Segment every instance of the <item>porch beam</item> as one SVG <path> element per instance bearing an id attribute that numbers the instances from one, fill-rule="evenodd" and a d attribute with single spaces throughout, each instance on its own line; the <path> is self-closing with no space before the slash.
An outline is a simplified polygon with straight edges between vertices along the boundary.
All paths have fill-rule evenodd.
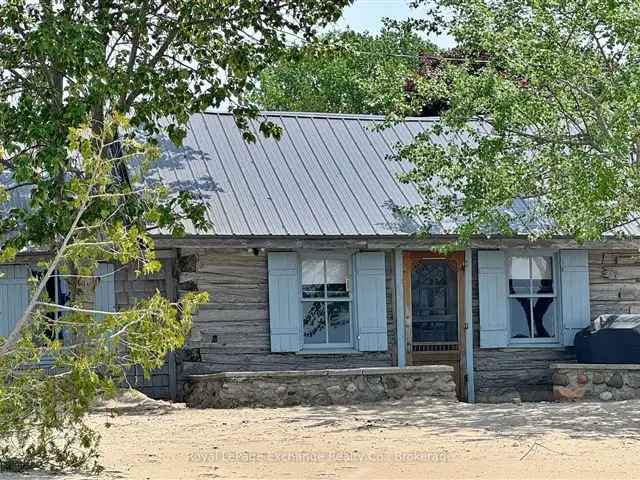
<path id="1" fill-rule="evenodd" d="M 399 367 L 404 367 L 407 365 L 406 361 L 405 320 L 404 301 L 403 278 L 403 253 L 402 249 L 395 249 L 394 252 L 395 266 L 394 270 L 395 280 L 396 323 L 396 328 L 398 364 Z"/>
<path id="2" fill-rule="evenodd" d="M 465 334 L 465 369 L 467 377 L 467 400 L 471 403 L 475 403 L 475 388 L 474 365 L 473 316 L 472 311 L 473 303 L 472 286 L 473 288 L 472 277 L 473 268 L 472 259 L 472 250 L 468 247 L 465 251 L 465 266 L 464 270 L 465 280 L 465 294 L 464 303 L 465 325 L 466 329 Z"/>

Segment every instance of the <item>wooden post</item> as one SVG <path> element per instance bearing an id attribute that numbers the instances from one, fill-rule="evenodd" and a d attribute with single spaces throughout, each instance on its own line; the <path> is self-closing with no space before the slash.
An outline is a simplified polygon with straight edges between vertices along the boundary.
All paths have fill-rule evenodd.
<path id="1" fill-rule="evenodd" d="M 175 279 L 178 274 L 177 269 L 177 252 L 171 259 L 167 260 L 166 265 L 165 279 L 166 279 L 167 298 L 174 302 L 178 300 Z M 177 401 L 178 397 L 177 380 L 177 376 L 176 357 L 175 352 L 171 351 L 167 356 L 166 360 L 168 368 L 168 379 L 169 397 L 171 401 Z"/>

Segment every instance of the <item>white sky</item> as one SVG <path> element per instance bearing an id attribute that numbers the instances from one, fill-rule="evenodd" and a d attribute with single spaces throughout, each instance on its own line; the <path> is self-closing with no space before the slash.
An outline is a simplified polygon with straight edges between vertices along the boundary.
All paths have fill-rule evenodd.
<path id="1" fill-rule="evenodd" d="M 403 20 L 411 17 L 420 18 L 424 16 L 424 8 L 418 9 L 410 9 L 408 5 L 408 0 L 356 0 L 353 4 L 345 9 L 342 17 L 333 27 L 336 29 L 341 30 L 349 28 L 354 31 L 376 33 L 380 30 L 383 18 L 388 17 L 397 20 Z M 437 45 L 442 48 L 451 48 L 454 44 L 453 40 L 448 36 L 428 37 Z"/>

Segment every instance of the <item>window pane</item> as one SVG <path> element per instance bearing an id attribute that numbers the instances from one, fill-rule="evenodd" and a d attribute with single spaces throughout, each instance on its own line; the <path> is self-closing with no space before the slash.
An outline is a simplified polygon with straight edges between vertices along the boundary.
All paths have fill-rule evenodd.
<path id="1" fill-rule="evenodd" d="M 327 292 L 327 297 L 348 297 L 349 293 L 347 290 L 348 262 L 344 260 L 327 259 L 326 264 Z"/>
<path id="2" fill-rule="evenodd" d="M 530 325 L 531 325 L 530 318 L 530 299 L 526 298 L 509 298 L 510 317 L 511 327 L 511 338 L 531 338 Z"/>
<path id="3" fill-rule="evenodd" d="M 510 294 L 530 294 L 530 264 L 528 256 L 522 257 L 514 257 L 516 256 L 508 258 L 508 268 L 509 288 Z"/>
<path id="4" fill-rule="evenodd" d="M 552 257 L 532 257 L 531 271 L 532 281 L 532 287 L 533 293 L 548 294 L 553 293 L 553 261 Z"/>
<path id="5" fill-rule="evenodd" d="M 428 285 L 433 285 L 437 286 L 446 285 L 448 280 L 448 273 L 450 269 L 445 261 L 435 261 L 429 260 L 424 263 L 424 283 Z"/>
<path id="6" fill-rule="evenodd" d="M 304 339 L 304 344 L 319 344 L 326 343 L 325 307 L 325 302 L 303 302 L 303 317 Z"/>
<path id="7" fill-rule="evenodd" d="M 324 297 L 324 260 L 306 259 L 302 261 L 302 294 L 303 298 L 313 298 Z"/>
<path id="8" fill-rule="evenodd" d="M 447 308 L 447 297 L 448 291 L 446 287 L 443 288 L 439 287 L 428 287 L 424 289 L 427 296 L 427 300 L 429 307 L 430 313 L 434 315 L 445 315 Z"/>
<path id="9" fill-rule="evenodd" d="M 327 302 L 329 329 L 329 343 L 350 343 L 350 302 Z"/>
<path id="10" fill-rule="evenodd" d="M 533 308 L 534 327 L 535 337 L 540 338 L 550 338 L 555 337 L 555 302 L 553 298 L 544 298 L 531 299 L 534 303 Z"/>

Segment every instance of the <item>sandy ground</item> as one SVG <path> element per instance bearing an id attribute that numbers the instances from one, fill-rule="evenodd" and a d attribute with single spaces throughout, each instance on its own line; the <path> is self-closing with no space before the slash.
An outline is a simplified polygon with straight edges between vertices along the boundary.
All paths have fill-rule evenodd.
<path id="1" fill-rule="evenodd" d="M 107 470 L 100 478 L 155 479 L 188 479 L 213 478 L 236 479 L 390 479 L 433 479 L 437 478 L 502 479 L 569 478 L 573 479 L 636 478 L 640 475 L 640 401 L 611 403 L 474 405 L 428 401 L 413 401 L 342 407 L 305 407 L 270 409 L 206 410 L 177 409 L 169 412 L 114 416 L 105 412 L 93 414 L 91 420 L 103 436 L 102 461 Z M 7 477 L 20 479 L 46 478 L 37 474 Z M 77 474 L 66 478 L 86 478 Z"/>

